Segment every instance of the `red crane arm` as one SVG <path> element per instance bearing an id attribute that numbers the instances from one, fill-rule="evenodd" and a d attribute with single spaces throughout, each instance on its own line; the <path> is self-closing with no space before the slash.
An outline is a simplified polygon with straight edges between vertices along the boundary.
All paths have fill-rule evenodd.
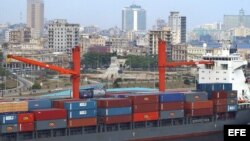
<path id="1" fill-rule="evenodd" d="M 62 74 L 72 74 L 74 75 L 78 73 L 74 71 L 68 69 L 62 68 L 58 66 L 48 64 L 33 60 L 18 56 L 10 55 L 8 55 L 7 58 L 11 58 L 25 63 L 37 66 L 44 68 L 45 68 L 56 71 Z"/>

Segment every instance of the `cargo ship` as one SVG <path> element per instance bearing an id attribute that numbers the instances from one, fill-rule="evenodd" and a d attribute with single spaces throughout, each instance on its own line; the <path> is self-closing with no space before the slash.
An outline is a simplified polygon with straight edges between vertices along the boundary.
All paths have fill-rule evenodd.
<path id="1" fill-rule="evenodd" d="M 238 53 L 227 47 L 223 47 L 216 52 L 207 53 L 203 56 L 203 60 L 212 62 L 214 63 L 202 63 L 198 65 L 198 78 L 196 90 L 181 92 L 176 91 L 170 92 L 164 90 L 143 92 L 138 91 L 110 92 L 103 97 L 83 99 L 62 99 L 56 98 L 48 99 L 42 98 L 22 99 L 14 101 L 0 100 L 0 141 L 67 141 L 71 140 L 102 141 L 149 141 L 183 138 L 188 140 L 189 137 L 222 133 L 224 125 L 241 124 L 246 124 L 250 123 L 249 114 L 250 116 L 250 105 L 249 101 L 250 95 L 248 86 L 244 75 L 243 68 L 247 63 Z"/>

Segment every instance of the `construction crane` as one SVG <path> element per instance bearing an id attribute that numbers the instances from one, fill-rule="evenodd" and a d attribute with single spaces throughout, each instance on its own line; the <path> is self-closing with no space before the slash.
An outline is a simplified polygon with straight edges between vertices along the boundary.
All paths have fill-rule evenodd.
<path id="1" fill-rule="evenodd" d="M 72 83 L 73 98 L 75 99 L 79 99 L 79 94 L 80 76 L 80 48 L 81 47 L 77 46 L 76 47 L 72 49 L 72 54 L 73 68 L 71 69 L 67 69 L 57 66 L 33 60 L 25 58 L 20 56 L 8 55 L 7 56 L 8 59 L 14 59 L 23 62 L 27 64 L 29 64 L 52 70 L 59 72 L 61 74 L 67 74 L 71 75 Z"/>
<path id="2" fill-rule="evenodd" d="M 166 84 L 165 86 L 166 81 L 165 77 L 166 69 L 164 68 L 168 67 L 172 67 L 185 66 L 191 66 L 199 64 L 208 64 L 212 65 L 215 63 L 212 61 L 204 61 L 206 60 L 200 61 L 196 61 L 180 62 L 167 62 L 166 53 L 166 41 L 160 40 L 158 42 L 158 63 L 159 79 L 159 91 L 160 91 L 164 92 L 166 88 Z"/>

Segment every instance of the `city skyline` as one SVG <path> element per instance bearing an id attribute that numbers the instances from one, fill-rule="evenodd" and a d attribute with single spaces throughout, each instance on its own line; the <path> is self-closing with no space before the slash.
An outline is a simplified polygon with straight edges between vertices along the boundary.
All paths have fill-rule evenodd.
<path id="1" fill-rule="evenodd" d="M 171 10 L 172 11 L 178 11 L 184 15 L 188 18 L 187 25 L 187 29 L 190 29 L 202 24 L 207 23 L 211 23 L 219 21 L 223 22 L 223 15 L 237 15 L 242 7 L 245 11 L 245 15 L 249 15 L 250 11 L 248 7 L 250 4 L 250 0 L 222 0 L 218 1 L 214 0 L 191 0 L 187 1 L 179 0 L 160 0 L 152 2 L 151 0 L 125 0 L 127 1 L 110 0 L 106 1 L 98 0 L 89 1 L 85 0 L 76 0 L 72 1 L 66 0 L 44 0 L 45 10 L 45 17 L 47 20 L 60 19 L 66 19 L 70 22 L 74 23 L 78 23 L 85 26 L 90 25 L 96 25 L 101 28 L 107 28 L 117 26 L 121 28 L 122 8 L 130 5 L 134 3 L 143 7 L 147 12 L 147 29 L 150 29 L 154 24 L 155 26 L 157 18 L 161 18 L 167 21 L 167 18 Z M 8 22 L 12 24 L 19 23 L 25 23 L 26 19 L 26 0 L 1 0 L 0 11 L 0 23 L 6 23 Z"/>

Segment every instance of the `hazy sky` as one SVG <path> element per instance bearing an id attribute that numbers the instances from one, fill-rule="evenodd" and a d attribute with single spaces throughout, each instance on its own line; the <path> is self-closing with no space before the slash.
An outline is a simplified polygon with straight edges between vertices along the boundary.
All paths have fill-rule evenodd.
<path id="1" fill-rule="evenodd" d="M 151 28 L 153 24 L 155 24 L 156 19 L 160 17 L 166 20 L 168 16 L 170 11 L 180 11 L 181 15 L 187 16 L 187 25 L 189 29 L 198 25 L 206 23 L 212 23 L 218 21 L 223 21 L 223 14 L 238 14 L 240 9 L 243 8 L 246 15 L 250 15 L 250 0 L 44 0 L 45 6 L 45 18 L 49 20 L 54 19 L 66 19 L 70 22 L 76 23 L 80 23 L 82 25 L 96 25 L 102 28 L 106 28 L 110 27 L 115 26 L 121 27 L 121 11 L 123 7 L 131 5 L 133 3 L 140 5 L 147 11 L 147 27 Z M 26 0 L 0 0 L 0 23 L 4 23 L 8 22 L 13 23 L 20 23 L 20 21 L 25 22 L 26 20 Z"/>

